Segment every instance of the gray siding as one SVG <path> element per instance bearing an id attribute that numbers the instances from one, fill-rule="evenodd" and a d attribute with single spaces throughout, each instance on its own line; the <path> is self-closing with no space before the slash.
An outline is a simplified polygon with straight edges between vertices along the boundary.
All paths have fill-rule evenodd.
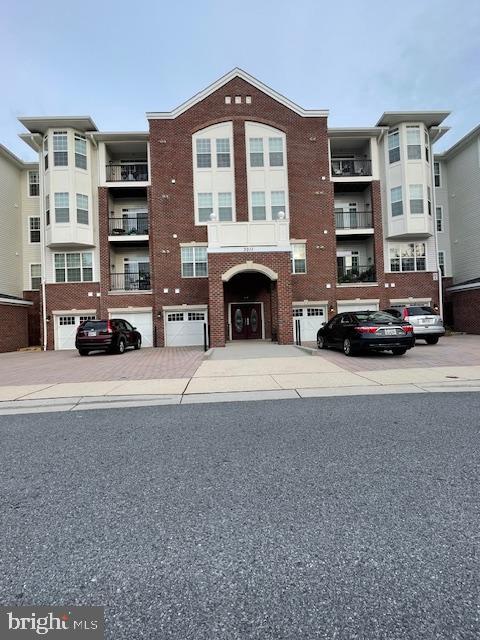
<path id="1" fill-rule="evenodd" d="M 18 296 L 22 296 L 23 286 L 23 267 L 21 217 L 21 207 L 22 203 L 21 192 L 21 170 L 10 160 L 0 153 L 0 254 L 1 258 L 0 279 L 0 294 L 6 294 Z"/>

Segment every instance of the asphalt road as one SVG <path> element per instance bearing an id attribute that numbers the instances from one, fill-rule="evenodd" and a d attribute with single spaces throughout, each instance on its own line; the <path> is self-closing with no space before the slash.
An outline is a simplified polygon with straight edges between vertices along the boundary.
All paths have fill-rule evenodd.
<path id="1" fill-rule="evenodd" d="M 107 636 L 111 640 L 164 639 L 188 640 L 283 639 L 437 640 L 478 639 L 480 632 L 480 568 L 479 564 L 480 510 L 479 473 L 480 394 L 452 394 L 327 398 L 309 400 L 195 405 L 0 417 L 0 599 L 3 604 L 86 604 L 106 606 Z"/>

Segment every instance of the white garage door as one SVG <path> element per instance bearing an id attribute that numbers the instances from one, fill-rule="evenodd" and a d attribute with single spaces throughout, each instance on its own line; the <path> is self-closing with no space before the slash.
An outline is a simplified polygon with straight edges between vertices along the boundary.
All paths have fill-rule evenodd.
<path id="1" fill-rule="evenodd" d="M 320 307 L 297 307 L 293 309 L 293 324 L 294 336 L 295 342 L 298 338 L 297 333 L 297 325 L 296 320 L 300 320 L 300 337 L 302 342 L 312 342 L 316 341 L 317 333 L 320 328 L 327 322 L 327 311 L 326 307 L 322 306 Z"/>
<path id="2" fill-rule="evenodd" d="M 127 321 L 140 332 L 142 339 L 142 347 L 153 347 L 153 328 L 152 313 L 151 311 L 141 312 L 135 312 L 121 311 L 117 313 L 113 311 L 109 313 L 109 318 L 119 318 Z"/>
<path id="3" fill-rule="evenodd" d="M 81 322 L 92 319 L 96 319 L 96 315 L 62 315 L 56 317 L 55 346 L 55 350 L 64 350 L 75 349 L 75 340 L 77 328 Z"/>
<path id="4" fill-rule="evenodd" d="M 207 321 L 207 315 L 206 311 L 172 311 L 166 313 L 165 324 L 165 342 L 166 346 L 195 346 L 204 344 L 204 325 Z"/>
<path id="5" fill-rule="evenodd" d="M 349 312 L 370 310 L 374 311 L 378 311 L 378 303 L 374 302 L 363 302 L 362 301 L 353 303 L 339 302 L 337 304 L 337 313 Z"/>

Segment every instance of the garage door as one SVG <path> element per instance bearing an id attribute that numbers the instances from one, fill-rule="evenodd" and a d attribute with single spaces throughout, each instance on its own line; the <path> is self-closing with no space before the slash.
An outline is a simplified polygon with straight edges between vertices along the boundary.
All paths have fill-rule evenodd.
<path id="1" fill-rule="evenodd" d="M 300 338 L 302 342 L 312 342 L 316 341 L 317 332 L 327 321 L 327 308 L 322 306 L 320 307 L 297 307 L 293 309 L 293 322 L 294 338 L 296 342 L 298 338 L 297 333 L 297 324 L 296 320 L 300 320 Z"/>
<path id="2" fill-rule="evenodd" d="M 62 350 L 75 349 L 75 340 L 77 328 L 80 323 L 86 320 L 96 319 L 96 315 L 62 315 L 56 317 L 55 346 L 55 350 Z"/>
<path id="3" fill-rule="evenodd" d="M 341 302 L 337 302 L 337 313 L 349 312 L 370 310 L 375 311 L 379 310 L 378 303 L 374 302 L 364 302 L 360 301 L 353 303 Z"/>
<path id="4" fill-rule="evenodd" d="M 207 321 L 207 315 L 206 311 L 172 311 L 166 313 L 165 324 L 166 346 L 195 346 L 204 344 L 204 325 Z"/>
<path id="5" fill-rule="evenodd" d="M 109 313 L 109 318 L 120 318 L 127 321 L 139 331 L 142 337 L 142 347 L 153 347 L 153 328 L 152 313 L 151 311 L 141 312 L 135 312 L 121 311 L 117 313 L 113 311 Z"/>

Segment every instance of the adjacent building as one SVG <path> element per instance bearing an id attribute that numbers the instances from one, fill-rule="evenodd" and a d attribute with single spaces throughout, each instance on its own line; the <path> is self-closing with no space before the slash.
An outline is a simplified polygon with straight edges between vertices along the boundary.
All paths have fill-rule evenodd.
<path id="1" fill-rule="evenodd" d="M 28 132 L 21 136 L 38 154 L 38 165 L 25 165 L 15 158 L 4 182 L 18 184 L 18 193 L 4 209 L 19 223 L 17 267 L 6 292 L 31 301 L 33 289 L 39 290 L 38 324 L 42 342 L 47 349 L 72 349 L 77 325 L 85 318 L 124 317 L 142 332 L 144 346 L 174 346 L 203 345 L 222 346 L 229 340 L 266 339 L 291 344 L 300 330 L 302 341 L 315 340 L 317 329 L 337 312 L 415 303 L 440 306 L 442 294 L 440 268 L 452 271 L 448 250 L 439 268 L 439 239 L 432 144 L 446 131 L 441 125 L 449 112 L 385 112 L 375 126 L 366 128 L 329 128 L 327 110 L 306 110 L 237 68 L 172 111 L 147 113 L 148 131 L 111 133 L 99 131 L 90 117 L 48 117 L 19 119 Z M 14 258 L 10 244 L 9 269 Z M 448 224 L 447 207 L 442 218 Z"/>

